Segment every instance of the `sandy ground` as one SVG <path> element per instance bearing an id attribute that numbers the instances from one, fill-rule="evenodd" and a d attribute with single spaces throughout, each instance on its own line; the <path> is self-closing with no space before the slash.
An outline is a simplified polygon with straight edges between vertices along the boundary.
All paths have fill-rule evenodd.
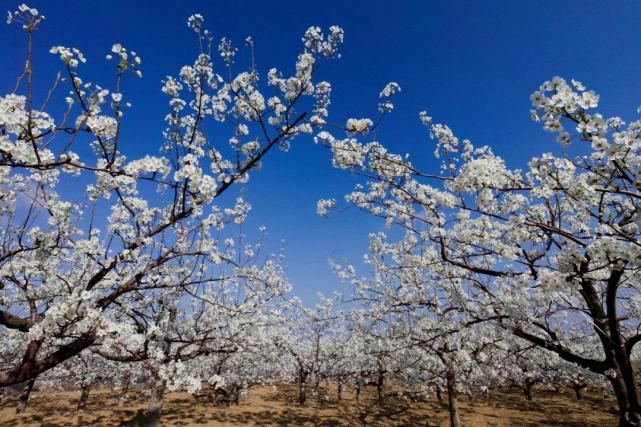
<path id="1" fill-rule="evenodd" d="M 291 386 L 279 386 L 275 395 L 270 387 L 252 388 L 248 398 L 237 406 L 220 407 L 199 403 L 187 393 L 169 393 L 163 411 L 163 425 L 170 426 L 397 426 L 448 426 L 447 399 L 409 403 L 397 398 L 389 398 L 383 407 L 376 406 L 371 390 L 362 393 L 360 403 L 356 402 L 352 393 L 345 392 L 343 401 L 337 401 L 334 389 L 329 400 L 317 401 L 309 398 L 307 406 L 301 407 L 296 404 L 296 389 Z M 486 400 L 461 397 L 462 426 L 616 426 L 616 413 L 614 402 L 589 393 L 579 402 L 569 393 L 558 395 L 540 392 L 531 403 L 517 393 L 494 393 Z M 147 406 L 143 395 L 119 408 L 113 395 L 106 391 L 93 391 L 85 410 L 76 413 L 75 408 L 78 397 L 76 392 L 34 392 L 26 413 L 15 415 L 16 396 L 5 397 L 0 404 L 0 426 L 134 426 L 133 420 Z"/>

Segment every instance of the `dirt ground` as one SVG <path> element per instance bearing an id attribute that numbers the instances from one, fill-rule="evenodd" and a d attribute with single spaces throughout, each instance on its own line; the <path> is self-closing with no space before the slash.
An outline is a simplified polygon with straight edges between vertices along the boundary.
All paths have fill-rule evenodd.
<path id="1" fill-rule="evenodd" d="M 309 399 L 307 405 L 302 407 L 296 403 L 296 389 L 292 386 L 282 385 L 274 394 L 271 387 L 251 388 L 248 399 L 236 406 L 220 407 L 199 403 L 187 393 L 170 393 L 165 402 L 162 419 L 165 426 L 388 426 L 448 426 L 447 399 L 409 403 L 399 398 L 389 398 L 383 408 L 376 405 L 372 391 L 362 392 L 360 404 L 355 401 L 353 393 L 345 392 L 343 401 L 336 401 L 335 389 L 328 400 Z M 593 393 L 587 393 L 583 400 L 577 401 L 570 392 L 560 395 L 540 392 L 531 403 L 517 393 L 496 393 L 485 399 L 470 400 L 461 396 L 460 408 L 463 426 L 616 426 L 616 412 L 614 401 L 606 400 Z M 0 426 L 135 426 L 134 420 L 147 405 L 143 395 L 119 407 L 113 394 L 106 391 L 96 391 L 91 394 L 86 410 L 75 412 L 78 392 L 34 392 L 26 413 L 15 415 L 16 396 L 5 397 L 0 404 Z"/>

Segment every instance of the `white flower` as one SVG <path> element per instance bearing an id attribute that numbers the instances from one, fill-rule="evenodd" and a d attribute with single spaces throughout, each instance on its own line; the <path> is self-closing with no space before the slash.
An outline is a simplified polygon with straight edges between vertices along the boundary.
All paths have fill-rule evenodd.
<path id="1" fill-rule="evenodd" d="M 378 110 L 384 113 L 393 111 L 394 106 L 391 100 L 393 96 L 397 93 L 401 91 L 400 86 L 395 82 L 389 82 L 379 94 L 380 100 Z"/>
<path id="2" fill-rule="evenodd" d="M 365 133 L 369 131 L 369 129 L 373 124 L 372 120 L 367 118 L 358 119 L 351 118 L 347 120 L 345 127 L 349 135 L 350 134 Z"/>
<path id="3" fill-rule="evenodd" d="M 317 202 L 317 214 L 320 216 L 326 216 L 331 208 L 333 208 L 336 204 L 336 200 L 334 199 L 322 199 Z"/>

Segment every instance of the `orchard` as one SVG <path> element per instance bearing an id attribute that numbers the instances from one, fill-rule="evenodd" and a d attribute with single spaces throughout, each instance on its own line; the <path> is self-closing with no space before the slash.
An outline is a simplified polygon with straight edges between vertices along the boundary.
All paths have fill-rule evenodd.
<path id="1" fill-rule="evenodd" d="M 262 41 L 248 37 L 238 42 L 209 31 L 204 15 L 194 14 L 168 32 L 190 32 L 192 61 L 178 69 L 169 69 L 159 88 L 166 99 L 165 129 L 146 129 L 146 122 L 130 124 L 160 137 L 141 157 L 130 156 L 133 141 L 122 132 L 136 106 L 126 91 L 145 81 L 145 57 L 115 40 L 102 58 L 90 58 L 112 77 L 100 84 L 87 70 L 90 60 L 77 47 L 52 44 L 48 51 L 37 48 L 42 27 L 52 24 L 41 10 L 22 4 L 8 12 L 7 25 L 22 34 L 24 57 L 4 59 L 25 65 L 12 82 L 3 80 L 0 103 L 0 386 L 6 390 L 0 403 L 27 414 L 34 397 L 76 391 L 73 411 L 85 411 L 93 393 L 112 392 L 114 409 L 143 398 L 146 407 L 130 425 L 163 426 L 170 413 L 168 395 L 187 394 L 193 407 L 215 406 L 224 411 L 245 403 L 256 390 L 292 389 L 290 405 L 304 407 L 328 400 L 358 404 L 370 399 L 380 409 L 400 401 L 420 406 L 431 400 L 443 403 L 450 426 L 467 425 L 463 402 L 489 402 L 501 392 L 536 403 L 542 393 L 580 402 L 596 394 L 614 408 L 609 415 L 612 425 L 641 426 L 641 227 L 641 118 L 626 119 L 599 112 L 600 94 L 577 80 L 556 76 L 532 88 L 530 116 L 556 144 L 551 152 L 540 152 L 524 163 L 514 164 L 487 145 L 476 145 L 439 121 L 447 112 L 418 111 L 411 119 L 425 127 L 421 149 L 405 154 L 379 136 L 405 95 L 401 84 L 391 81 L 371 90 L 379 99 L 370 116 L 360 110 L 348 115 L 323 72 L 341 61 L 341 50 L 348 37 L 340 26 L 308 27 L 286 65 L 255 63 Z M 287 249 L 273 250 L 274 236 L 263 226 L 253 228 L 251 198 L 243 194 L 279 156 L 293 156 L 292 144 L 306 144 L 329 159 L 324 166 L 355 187 L 341 195 L 328 182 L 318 195 L 317 212 L 331 226 L 341 212 L 351 208 L 357 221 L 381 224 L 359 238 L 368 243 L 366 252 L 330 264 L 341 290 L 319 295 L 312 304 L 298 297 L 298 285 L 288 278 Z M 46 56 L 57 59 L 57 73 L 45 76 L 36 68 Z M 428 156 L 436 168 L 421 167 Z M 428 418 L 413 422 L 431 426 Z"/>

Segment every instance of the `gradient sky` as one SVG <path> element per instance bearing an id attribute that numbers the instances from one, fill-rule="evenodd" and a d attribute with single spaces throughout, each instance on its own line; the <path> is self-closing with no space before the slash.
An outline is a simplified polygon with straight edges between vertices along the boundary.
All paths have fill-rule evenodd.
<path id="1" fill-rule="evenodd" d="M 301 51 L 300 37 L 308 26 L 342 25 L 346 33 L 341 59 L 324 66 L 320 77 L 333 83 L 331 119 L 339 122 L 351 117 L 376 117 L 377 94 L 388 81 L 397 81 L 402 88 L 394 113 L 385 120 L 376 137 L 393 151 L 412 154 L 413 162 L 427 169 L 438 170 L 432 157 L 433 145 L 416 115 L 426 109 L 436 122 L 447 123 L 459 137 L 471 139 L 475 145 L 489 145 L 513 166 L 524 166 L 530 156 L 559 149 L 553 137 L 529 119 L 529 94 L 553 75 L 577 79 L 600 94 L 602 113 L 632 119 L 641 97 L 641 1 L 563 1 L 559 0 L 449 1 L 257 1 L 239 0 L 209 1 L 36 1 L 28 2 L 48 17 L 37 33 L 35 66 L 40 90 L 48 87 L 61 63 L 46 51 L 54 44 L 80 48 L 89 60 L 79 74 L 105 86 L 113 80 L 113 67 L 103 59 L 116 41 L 142 56 L 144 79 L 128 81 L 123 92 L 134 108 L 126 114 L 122 142 L 131 156 L 158 153 L 167 99 L 160 91 L 160 79 L 192 61 L 196 54 L 195 35 L 184 25 L 189 14 L 201 13 L 217 39 L 226 36 L 242 48 L 245 37 L 251 34 L 256 42 L 257 65 L 264 75 L 271 66 L 291 71 L 297 54 Z M 253 174 L 251 182 L 242 189 L 244 197 L 254 205 L 248 227 L 268 226 L 271 246 L 277 248 L 284 239 L 287 272 L 298 293 L 307 303 L 313 302 L 316 292 L 330 293 L 340 285 L 328 267 L 327 258 L 358 263 L 367 247 L 367 233 L 385 230 L 381 222 L 351 209 L 329 218 L 316 217 L 316 200 L 327 197 L 341 198 L 357 182 L 350 174 L 332 169 L 329 154 L 306 138 L 298 139 L 289 153 L 273 152 L 267 156 L 262 170 Z M 22 65 L 25 49 L 24 33 L 3 24 L 0 31 L 4 59 L 0 68 L 1 92 L 9 92 Z M 19 2 L 2 0 L 3 8 L 15 10 Z"/>

